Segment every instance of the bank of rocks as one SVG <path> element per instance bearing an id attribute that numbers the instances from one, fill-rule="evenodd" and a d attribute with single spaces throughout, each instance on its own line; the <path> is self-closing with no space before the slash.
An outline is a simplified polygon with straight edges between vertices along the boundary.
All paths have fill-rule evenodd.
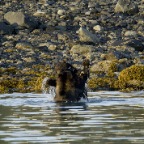
<path id="1" fill-rule="evenodd" d="M 41 80 L 44 76 L 51 76 L 54 68 L 54 64 L 64 59 L 81 69 L 82 60 L 87 57 L 91 62 L 91 71 L 90 80 L 101 78 L 94 83 L 93 87 L 105 78 L 106 84 L 101 85 L 96 89 L 125 89 L 120 87 L 114 87 L 112 81 L 117 81 L 120 73 L 125 69 L 133 65 L 144 65 L 144 21 L 143 17 L 144 5 L 143 1 L 139 0 L 135 1 L 126 0 L 110 1 L 103 0 L 99 1 L 88 0 L 70 1 L 38 0 L 32 1 L 16 0 L 12 1 L 6 0 L 4 2 L 0 1 L 0 35 L 0 78 L 1 92 L 21 91 L 19 87 L 28 91 L 37 91 L 36 88 L 29 88 L 38 81 L 39 85 Z M 15 69 L 15 72 L 9 71 L 9 69 Z M 125 88 L 132 86 L 130 85 L 125 85 Z M 21 86 L 19 86 L 19 81 L 20 81 Z M 40 86 L 37 89 L 40 90 Z M 18 90 L 14 89 L 18 87 Z"/>

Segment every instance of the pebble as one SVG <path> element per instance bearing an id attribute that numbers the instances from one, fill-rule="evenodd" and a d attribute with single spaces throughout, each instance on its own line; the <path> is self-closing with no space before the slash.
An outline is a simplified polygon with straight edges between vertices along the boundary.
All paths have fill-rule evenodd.
<path id="1" fill-rule="evenodd" d="M 97 25 L 93 27 L 94 30 L 98 32 L 100 32 L 102 29 L 103 28 L 99 25 Z"/>
<path id="2" fill-rule="evenodd" d="M 61 9 L 60 8 L 57 12 L 57 14 L 61 16 L 65 14 L 65 10 Z"/>

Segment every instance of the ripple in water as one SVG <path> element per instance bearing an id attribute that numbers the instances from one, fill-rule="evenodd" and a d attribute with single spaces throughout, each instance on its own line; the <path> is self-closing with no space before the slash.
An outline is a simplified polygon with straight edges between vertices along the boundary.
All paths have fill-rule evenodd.
<path id="1" fill-rule="evenodd" d="M 144 139 L 144 128 L 143 124 L 144 116 L 143 110 L 144 106 L 144 91 L 134 92 L 130 93 L 114 92 L 103 91 L 99 92 L 88 92 L 89 102 L 65 103 L 55 103 L 52 96 L 49 94 L 19 93 L 7 94 L 1 94 L 0 97 L 0 143 L 5 144 L 10 143 L 10 144 L 33 143 L 41 143 L 70 144 L 77 144 L 81 143 L 85 144 L 90 143 L 117 143 L 130 144 L 143 143 Z"/>

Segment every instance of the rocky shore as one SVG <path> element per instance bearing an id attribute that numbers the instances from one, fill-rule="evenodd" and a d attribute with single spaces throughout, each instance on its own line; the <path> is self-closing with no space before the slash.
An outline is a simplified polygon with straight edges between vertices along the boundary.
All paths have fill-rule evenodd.
<path id="1" fill-rule="evenodd" d="M 53 70 L 56 63 L 63 59 L 64 59 L 81 69 L 81 64 L 84 58 L 88 58 L 91 62 L 90 77 L 88 83 L 89 88 L 93 90 L 137 90 L 144 89 L 144 0 L 75 0 L 71 1 L 67 0 L 6 0 L 2 1 L 0 0 L 0 93 L 17 92 L 41 92 L 41 83 L 44 77 L 54 77 Z"/>

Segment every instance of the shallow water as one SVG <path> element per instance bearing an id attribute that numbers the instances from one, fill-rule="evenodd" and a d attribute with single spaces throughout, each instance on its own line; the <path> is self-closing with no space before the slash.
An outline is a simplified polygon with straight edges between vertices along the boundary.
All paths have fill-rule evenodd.
<path id="1" fill-rule="evenodd" d="M 44 144 L 81 144 L 79 143 L 88 144 L 140 144 L 144 143 L 144 91 L 127 93 L 117 92 L 89 92 L 89 102 L 70 103 L 66 103 L 56 104 L 53 99 L 49 94 L 37 94 L 29 93 L 21 94 L 23 93 L 4 94 L 0 95 L 0 144 L 23 144 L 27 143 Z"/>

